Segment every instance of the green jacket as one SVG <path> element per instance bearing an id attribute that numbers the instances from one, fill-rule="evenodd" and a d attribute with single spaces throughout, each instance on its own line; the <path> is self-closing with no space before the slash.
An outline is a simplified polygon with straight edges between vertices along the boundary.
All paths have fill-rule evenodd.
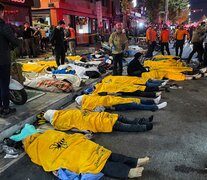
<path id="1" fill-rule="evenodd" d="M 114 32 L 110 35 L 109 42 L 110 47 L 112 47 L 112 54 L 119 54 L 123 52 L 124 50 L 128 50 L 128 40 L 125 34 L 124 33 L 120 33 L 120 34 L 116 32 Z"/>

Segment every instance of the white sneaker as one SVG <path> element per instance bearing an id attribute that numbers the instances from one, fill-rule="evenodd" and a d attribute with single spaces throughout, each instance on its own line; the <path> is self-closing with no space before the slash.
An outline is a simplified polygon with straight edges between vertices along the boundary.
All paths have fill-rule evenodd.
<path id="1" fill-rule="evenodd" d="M 159 96 L 155 99 L 154 98 L 154 102 L 155 104 L 159 104 L 159 103 L 161 99 L 161 95 Z"/>
<path id="2" fill-rule="evenodd" d="M 169 81 L 169 80 L 165 80 L 161 85 L 163 88 Z"/>
<path id="3" fill-rule="evenodd" d="M 161 109 L 166 107 L 167 106 L 167 102 L 164 102 L 162 103 L 156 106 L 158 106 L 158 109 Z"/>
<path id="4" fill-rule="evenodd" d="M 156 95 L 157 97 L 161 95 L 163 93 L 161 92 L 156 92 Z"/>
<path id="5" fill-rule="evenodd" d="M 192 78 L 198 79 L 202 77 L 202 74 L 197 74 L 192 76 L 194 77 Z"/>
<path id="6" fill-rule="evenodd" d="M 207 71 L 207 67 L 203 67 L 205 68 L 201 68 L 199 71 L 202 73 L 205 73 Z"/>

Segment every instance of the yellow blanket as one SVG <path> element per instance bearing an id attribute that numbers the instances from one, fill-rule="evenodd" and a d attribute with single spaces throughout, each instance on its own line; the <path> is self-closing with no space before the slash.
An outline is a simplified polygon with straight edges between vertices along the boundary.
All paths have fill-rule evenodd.
<path id="1" fill-rule="evenodd" d="M 40 62 L 32 63 L 22 63 L 22 71 L 25 72 L 34 72 L 39 73 L 44 72 L 45 69 L 49 67 L 53 67 L 51 66 L 57 67 L 56 62 L 54 61 L 38 61 Z"/>
<path id="2" fill-rule="evenodd" d="M 115 123 L 118 119 L 118 114 L 112 114 L 105 112 L 94 112 L 84 111 L 72 109 L 66 109 L 68 110 L 64 110 L 56 111 L 56 112 L 54 116 L 53 121 L 52 123 L 55 129 L 66 131 L 64 130 L 69 130 L 72 128 L 76 128 L 80 130 L 89 130 L 93 132 L 112 132 L 112 129 Z"/>
<path id="3" fill-rule="evenodd" d="M 138 98 L 124 98 L 116 96 L 105 96 L 89 95 L 84 95 L 82 101 L 82 109 L 85 110 L 92 110 L 99 106 L 110 107 L 114 105 L 130 103 L 132 103 L 134 102 L 138 104 L 140 103 L 140 99 Z"/>
<path id="4" fill-rule="evenodd" d="M 84 135 L 80 134 L 68 134 L 61 132 L 52 130 L 48 130 L 43 134 L 35 134 L 26 138 L 24 142 L 24 147 L 26 152 L 34 163 L 38 165 L 42 166 L 45 171 L 53 171 L 58 169 L 63 168 L 67 169 L 78 174 L 81 173 L 91 173 L 95 174 L 100 172 L 103 168 L 105 164 L 111 153 L 111 151 L 87 139 Z"/>
<path id="5" fill-rule="evenodd" d="M 149 72 L 146 72 L 142 73 L 142 77 L 144 78 L 148 78 L 152 79 L 163 80 L 161 79 L 166 78 L 177 81 L 181 81 L 185 80 L 185 75 L 181 73 L 175 72 L 160 71 L 158 70 L 153 70 Z"/>
<path id="6" fill-rule="evenodd" d="M 102 81 L 102 83 L 116 83 L 129 84 L 127 85 L 132 84 L 136 84 L 134 85 L 138 84 L 137 85 L 139 84 L 144 85 L 146 84 L 146 82 L 150 79 L 137 77 L 133 76 L 135 77 L 131 76 L 110 76 L 112 75 L 105 77 Z"/>
<path id="7" fill-rule="evenodd" d="M 140 85 L 130 85 L 130 86 L 127 84 L 120 84 L 112 83 L 108 84 L 104 83 L 98 83 L 97 85 L 96 83 L 95 89 L 93 93 L 93 94 L 97 94 L 103 92 L 113 93 L 124 92 L 134 92 L 140 90 L 140 91 L 144 91 L 146 88 L 146 86 Z"/>
<path id="8" fill-rule="evenodd" d="M 65 57 L 69 60 L 79 61 L 83 58 L 80 56 L 67 56 Z"/>

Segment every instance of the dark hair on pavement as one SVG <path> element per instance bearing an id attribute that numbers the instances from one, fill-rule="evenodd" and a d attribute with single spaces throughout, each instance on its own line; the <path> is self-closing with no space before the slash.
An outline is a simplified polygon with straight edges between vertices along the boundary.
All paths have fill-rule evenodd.
<path id="1" fill-rule="evenodd" d="M 58 25 L 62 25 L 66 23 L 62 20 L 61 19 L 58 23 Z"/>
<path id="2" fill-rule="evenodd" d="M 4 10 L 4 6 L 1 2 L 0 4 L 0 11 L 3 11 Z"/>

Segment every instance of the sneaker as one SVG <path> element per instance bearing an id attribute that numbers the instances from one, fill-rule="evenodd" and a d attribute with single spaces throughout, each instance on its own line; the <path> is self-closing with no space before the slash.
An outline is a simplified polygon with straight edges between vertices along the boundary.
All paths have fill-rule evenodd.
<path id="1" fill-rule="evenodd" d="M 146 130 L 148 131 L 153 129 L 153 125 L 154 124 L 150 123 L 146 125 Z"/>
<path id="2" fill-rule="evenodd" d="M 3 146 L 3 151 L 7 154 L 11 155 L 15 155 L 19 153 L 18 152 L 15 148 L 7 146 L 8 145 L 3 145 L 2 148 Z"/>
<path id="3" fill-rule="evenodd" d="M 16 108 L 9 108 L 7 109 L 3 109 L 0 115 L 2 118 L 8 117 L 9 116 L 15 113 L 16 112 Z"/>

